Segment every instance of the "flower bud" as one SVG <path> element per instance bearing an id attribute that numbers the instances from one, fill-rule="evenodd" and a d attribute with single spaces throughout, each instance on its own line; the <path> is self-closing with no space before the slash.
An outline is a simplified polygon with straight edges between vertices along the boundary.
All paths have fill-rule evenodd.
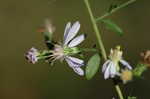
<path id="1" fill-rule="evenodd" d="M 38 60 L 38 56 L 39 54 L 38 50 L 33 47 L 25 54 L 26 59 L 31 63 L 35 64 Z"/>

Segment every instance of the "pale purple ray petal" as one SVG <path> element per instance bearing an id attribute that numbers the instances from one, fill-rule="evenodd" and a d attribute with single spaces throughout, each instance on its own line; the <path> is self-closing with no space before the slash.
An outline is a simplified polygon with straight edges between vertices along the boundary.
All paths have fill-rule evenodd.
<path id="1" fill-rule="evenodd" d="M 102 69 L 103 74 L 106 69 L 108 65 L 109 62 L 110 64 L 110 60 L 108 60 L 103 64 Z"/>
<path id="2" fill-rule="evenodd" d="M 71 40 L 75 37 L 78 32 L 80 28 L 80 24 L 77 20 L 77 22 L 75 22 L 71 28 L 70 28 L 65 40 L 64 45 L 67 45 L 69 42 Z"/>
<path id="3" fill-rule="evenodd" d="M 112 78 L 115 76 L 117 71 L 116 68 L 115 64 L 112 62 L 110 66 L 110 74 Z"/>
<path id="4" fill-rule="evenodd" d="M 67 58 L 65 58 L 66 62 L 68 63 L 69 67 L 74 68 L 74 64 L 71 62 L 72 61 Z"/>
<path id="5" fill-rule="evenodd" d="M 65 41 L 67 36 L 71 27 L 71 22 L 68 22 L 65 28 L 64 35 L 64 43 Z"/>
<path id="6" fill-rule="evenodd" d="M 80 68 L 73 68 L 73 69 L 78 75 L 83 76 L 84 75 L 84 71 Z"/>
<path id="7" fill-rule="evenodd" d="M 75 68 L 80 67 L 84 65 L 84 61 L 80 59 L 74 57 L 68 56 L 66 56 L 65 59 L 66 60 L 70 67 Z"/>
<path id="8" fill-rule="evenodd" d="M 128 62 L 122 59 L 121 58 L 120 63 L 121 63 L 129 69 L 131 70 L 132 69 L 132 65 L 131 67 Z"/>
<path id="9" fill-rule="evenodd" d="M 108 65 L 104 73 L 104 79 L 108 79 L 110 75 L 110 65 Z"/>
<path id="10" fill-rule="evenodd" d="M 71 41 L 68 45 L 68 47 L 74 47 L 78 45 L 83 41 L 85 40 L 85 35 L 83 34 L 79 36 L 78 36 Z"/>

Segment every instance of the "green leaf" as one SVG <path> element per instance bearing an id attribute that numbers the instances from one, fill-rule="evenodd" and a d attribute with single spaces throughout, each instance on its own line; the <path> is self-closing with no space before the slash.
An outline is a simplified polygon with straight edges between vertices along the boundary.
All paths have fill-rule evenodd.
<path id="1" fill-rule="evenodd" d="M 100 58 L 99 54 L 96 54 L 92 56 L 89 60 L 86 67 L 86 78 L 89 80 L 95 75 L 99 68 L 100 64 Z"/>
<path id="2" fill-rule="evenodd" d="M 105 19 L 101 20 L 105 25 L 107 29 L 108 29 L 119 34 L 119 35 L 123 35 L 123 30 L 116 24 L 112 21 L 108 19 Z"/>

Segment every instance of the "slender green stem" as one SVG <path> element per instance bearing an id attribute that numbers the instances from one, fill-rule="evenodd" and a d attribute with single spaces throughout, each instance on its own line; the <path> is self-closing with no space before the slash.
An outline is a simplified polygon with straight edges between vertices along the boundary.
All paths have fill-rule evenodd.
<path id="1" fill-rule="evenodd" d="M 120 99 L 124 99 L 124 97 L 123 96 L 120 88 L 119 85 L 115 85 L 116 90 L 118 93 L 118 95 Z"/>
<path id="2" fill-rule="evenodd" d="M 84 0 L 85 3 L 89 13 L 91 20 L 91 21 L 93 25 L 94 30 L 99 44 L 102 54 L 102 55 L 105 61 L 107 58 L 107 57 L 105 49 L 102 41 L 101 36 L 99 31 L 94 17 L 91 9 L 89 4 L 88 0 Z"/>
<path id="3" fill-rule="evenodd" d="M 102 52 L 102 57 L 103 55 L 104 60 L 107 60 L 107 57 L 105 49 L 101 38 L 100 32 L 97 26 L 96 21 L 94 17 L 89 3 L 88 0 L 84 0 L 86 6 L 88 10 L 88 12 L 90 16 L 91 21 L 93 25 L 93 28 L 95 32 L 99 45 Z M 120 88 L 119 85 L 115 85 L 115 87 L 119 97 L 121 98 L 119 99 L 124 99 Z"/>
<path id="4" fill-rule="evenodd" d="M 97 22 L 105 18 L 106 17 L 110 16 L 110 15 L 119 10 L 122 8 L 123 8 L 135 2 L 137 0 L 130 0 L 126 2 L 116 8 L 112 9 L 112 11 L 106 13 L 102 16 L 96 19 L 96 23 Z"/>

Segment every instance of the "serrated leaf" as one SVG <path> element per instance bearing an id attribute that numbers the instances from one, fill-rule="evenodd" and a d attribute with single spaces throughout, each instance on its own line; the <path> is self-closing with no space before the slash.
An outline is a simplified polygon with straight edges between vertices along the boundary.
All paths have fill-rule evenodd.
<path id="1" fill-rule="evenodd" d="M 89 60 L 86 67 L 86 78 L 89 80 L 95 75 L 98 70 L 100 66 L 100 58 L 99 54 L 96 54 L 92 56 Z"/>
<path id="2" fill-rule="evenodd" d="M 105 25 L 107 29 L 108 29 L 119 34 L 119 35 L 123 35 L 123 30 L 116 24 L 112 21 L 108 19 L 105 19 L 101 20 Z"/>

